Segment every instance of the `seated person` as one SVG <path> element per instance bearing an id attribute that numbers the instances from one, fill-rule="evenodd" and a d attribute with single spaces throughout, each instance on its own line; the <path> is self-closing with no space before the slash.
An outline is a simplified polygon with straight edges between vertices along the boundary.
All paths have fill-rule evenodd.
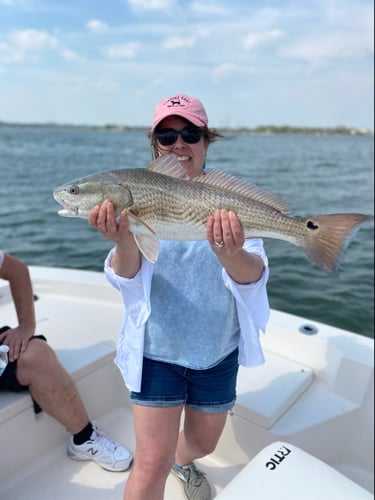
<path id="1" fill-rule="evenodd" d="M 132 462 L 132 455 L 126 448 L 116 443 L 102 432 L 96 425 L 91 422 L 75 385 L 69 374 L 60 363 L 54 351 L 47 343 L 45 338 L 40 335 L 34 335 L 36 326 L 33 292 L 28 268 L 24 263 L 12 256 L 0 250 L 0 278 L 8 280 L 19 324 L 14 328 L 6 327 L 0 328 L 0 345 L 5 343 L 9 348 L 9 362 L 0 379 L 0 390 L 18 391 L 29 390 L 35 403 L 36 411 L 44 411 L 64 426 L 71 435 L 67 450 L 69 457 L 76 460 L 93 460 L 103 468 L 110 471 L 123 471 L 128 469 Z"/>

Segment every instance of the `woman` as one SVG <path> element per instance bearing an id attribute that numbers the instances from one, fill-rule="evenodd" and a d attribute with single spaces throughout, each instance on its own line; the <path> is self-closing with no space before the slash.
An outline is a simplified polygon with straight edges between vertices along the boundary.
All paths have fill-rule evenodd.
<path id="1" fill-rule="evenodd" d="M 125 305 L 125 316 L 119 337 L 116 361 L 131 392 L 136 436 L 135 463 L 125 486 L 124 500 L 162 500 L 167 477 L 170 471 L 181 481 L 186 498 L 206 500 L 211 498 L 210 486 L 203 473 L 195 467 L 193 461 L 213 452 L 225 425 L 227 413 L 235 404 L 238 363 L 250 366 L 264 362 L 259 340 L 259 331 L 265 329 L 269 311 L 266 289 L 268 267 L 262 241 L 258 239 L 246 240 L 239 220 L 235 214 L 219 208 L 209 217 L 206 227 L 207 241 L 192 242 L 162 241 L 157 263 L 152 264 L 140 254 L 129 228 L 126 211 L 122 213 L 120 222 L 116 223 L 114 206 L 109 200 L 90 212 L 89 223 L 116 244 L 106 260 L 105 269 L 109 281 L 121 291 Z M 208 145 L 220 135 L 208 127 L 208 119 L 202 103 L 195 97 L 179 94 L 160 101 L 156 107 L 150 134 L 154 157 L 174 153 L 191 179 L 203 173 Z M 184 410 L 184 424 L 180 433 L 180 419 Z"/>

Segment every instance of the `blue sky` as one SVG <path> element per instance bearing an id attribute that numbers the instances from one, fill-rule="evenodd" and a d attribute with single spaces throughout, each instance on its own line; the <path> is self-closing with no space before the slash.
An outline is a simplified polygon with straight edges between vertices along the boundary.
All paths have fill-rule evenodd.
<path id="1" fill-rule="evenodd" d="M 0 121 L 25 122 L 46 122 L 99 125 L 110 124 L 150 126 L 155 105 L 159 99 L 177 93 L 185 93 L 199 97 L 206 107 L 211 127 L 254 127 L 259 125 L 332 126 L 341 125 L 374 129 L 374 4 L 369 0 L 78 0 L 0 0 Z"/>

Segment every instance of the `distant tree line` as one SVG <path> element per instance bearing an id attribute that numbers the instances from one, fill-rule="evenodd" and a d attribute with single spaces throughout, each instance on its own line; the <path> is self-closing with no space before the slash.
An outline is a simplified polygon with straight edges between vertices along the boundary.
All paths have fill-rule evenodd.
<path id="1" fill-rule="evenodd" d="M 222 133 L 241 134 L 295 134 L 318 135 L 333 135 L 374 136 L 374 131 L 367 128 L 349 127 L 345 126 L 327 127 L 304 127 L 285 125 L 276 126 L 274 125 L 262 125 L 254 128 L 242 127 L 233 128 L 227 127 L 218 127 L 217 130 Z M 137 126 L 132 126 L 111 124 L 99 125 L 77 125 L 67 124 L 45 123 L 12 123 L 0 121 L 0 127 L 26 127 L 49 128 L 77 129 L 80 130 L 98 130 L 119 132 L 139 130 L 147 132 L 149 127 Z"/>
<path id="2" fill-rule="evenodd" d="M 372 136 L 374 135 L 374 131 L 370 129 L 341 126 L 333 127 L 299 127 L 287 125 L 276 126 L 272 125 L 264 125 L 253 128 L 245 128 L 230 129 L 236 133 L 249 134 L 295 134 L 318 135 L 359 135 Z"/>

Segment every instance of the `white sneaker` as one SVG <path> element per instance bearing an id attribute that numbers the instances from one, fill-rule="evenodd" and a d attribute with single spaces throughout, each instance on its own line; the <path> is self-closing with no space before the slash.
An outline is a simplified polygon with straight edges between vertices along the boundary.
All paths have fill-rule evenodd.
<path id="1" fill-rule="evenodd" d="M 94 424 L 92 434 L 89 440 L 80 445 L 74 444 L 72 435 L 68 445 L 67 452 L 68 456 L 72 459 L 80 461 L 86 461 L 91 460 L 95 462 L 105 470 L 118 472 L 127 470 L 130 466 L 133 460 L 132 454 L 124 447 L 116 443 L 108 437 Z"/>

